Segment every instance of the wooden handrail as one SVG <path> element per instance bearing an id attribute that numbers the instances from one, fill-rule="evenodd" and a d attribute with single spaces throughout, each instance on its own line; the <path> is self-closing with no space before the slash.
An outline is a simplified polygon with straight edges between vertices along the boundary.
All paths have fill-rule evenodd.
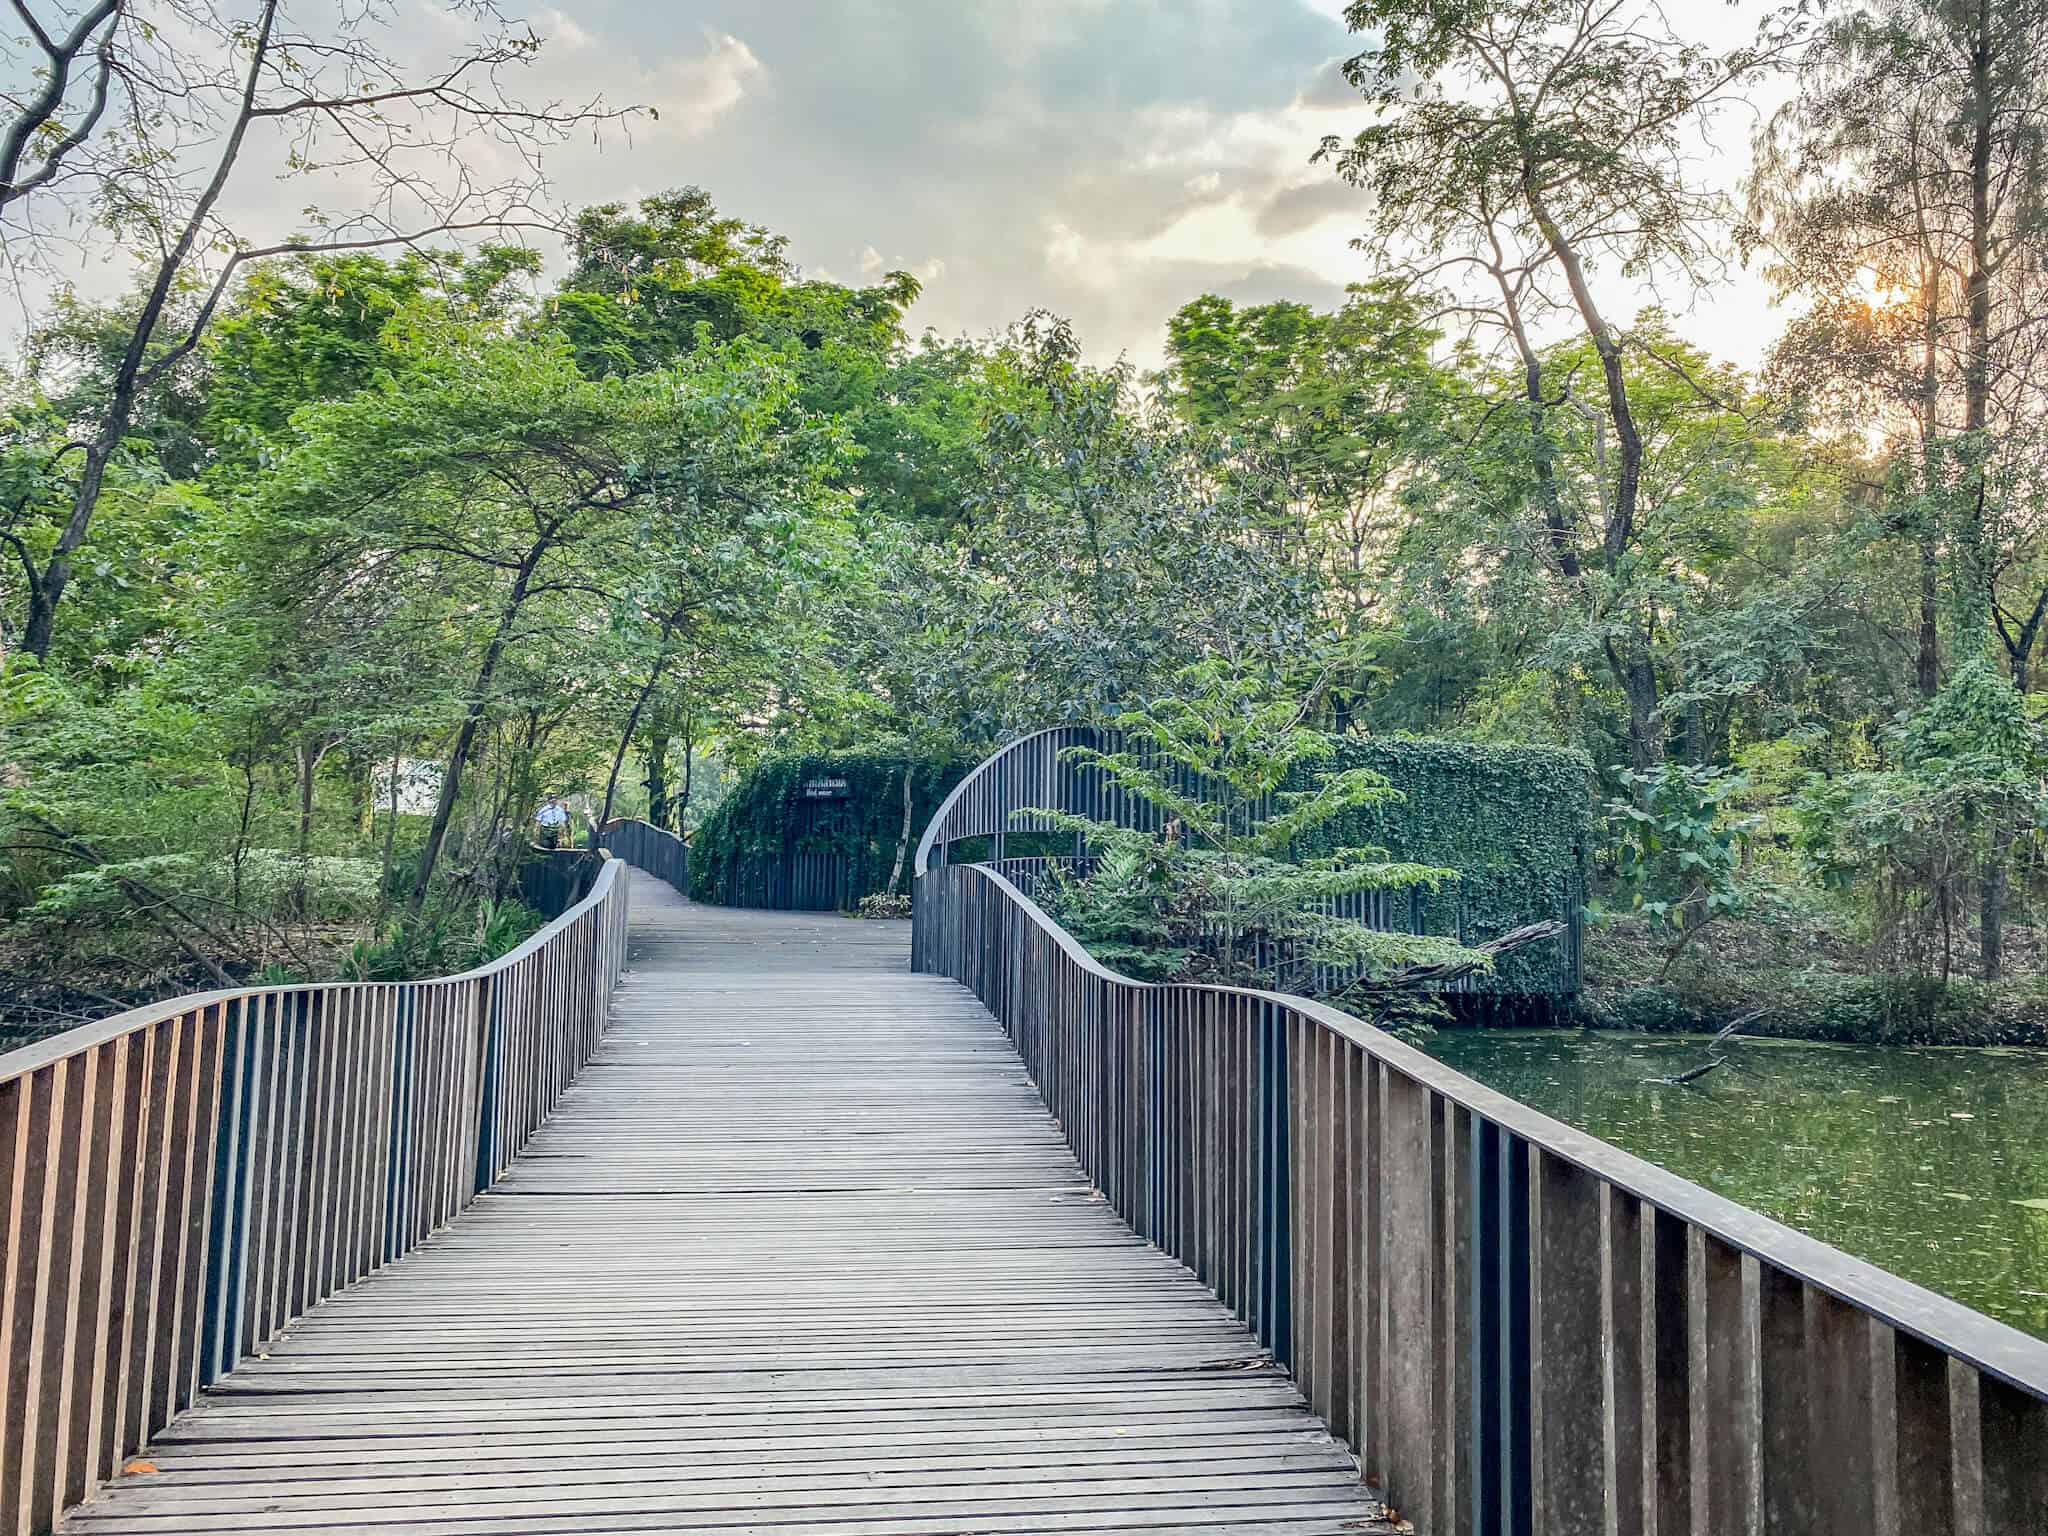
<path id="1" fill-rule="evenodd" d="M 1138 1231 L 1193 1268 L 1247 1321 L 1423 1535 L 1619 1532 L 2038 1533 L 2048 1528 L 2048 1344 L 1829 1246 L 1524 1106 L 1348 1015 L 1299 997 L 1224 987 L 1144 984 L 1106 969 L 995 868 L 926 863 L 916 885 L 913 967 L 967 984 L 1003 1023 L 1076 1154 L 1113 1205 Z"/>
<path id="2" fill-rule="evenodd" d="M 642 820 L 611 820 L 597 830 L 597 846 L 661 879 L 686 897 L 689 893 L 689 846 L 684 838 Z"/>
<path id="3" fill-rule="evenodd" d="M 0 1055 L 0 1196 L 7 1213 L 0 1259 L 0 1336 L 7 1372 L 0 1430 L 0 1533 L 35 1536 L 122 1467 L 206 1387 L 318 1302 L 413 1248 L 502 1175 L 596 1046 L 625 957 L 628 886 L 619 863 L 607 858 L 590 895 L 504 957 L 455 977 L 400 983 L 322 984 L 223 990 L 151 1004 Z"/>
<path id="4" fill-rule="evenodd" d="M 913 876 L 922 876 L 931 865 L 933 855 L 950 842 L 983 837 L 1001 838 L 1008 831 L 1044 830 L 1043 824 L 1014 814 L 1025 807 L 1050 808 L 1136 826 L 1145 808 L 1108 780 L 1100 771 L 1076 766 L 1065 758 L 1070 747 L 1110 747 L 1110 733 L 1083 725 L 1042 729 L 999 748 L 960 781 L 941 804 L 921 838 L 913 862 Z"/>

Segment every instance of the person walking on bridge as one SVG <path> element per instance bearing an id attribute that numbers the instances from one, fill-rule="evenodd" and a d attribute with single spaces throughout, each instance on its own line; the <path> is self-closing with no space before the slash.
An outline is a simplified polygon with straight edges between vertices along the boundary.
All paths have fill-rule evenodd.
<path id="1" fill-rule="evenodd" d="M 550 797 L 538 807 L 535 817 L 539 830 L 539 843 L 543 848 L 554 849 L 560 847 L 570 816 L 568 808 L 559 797 Z"/>

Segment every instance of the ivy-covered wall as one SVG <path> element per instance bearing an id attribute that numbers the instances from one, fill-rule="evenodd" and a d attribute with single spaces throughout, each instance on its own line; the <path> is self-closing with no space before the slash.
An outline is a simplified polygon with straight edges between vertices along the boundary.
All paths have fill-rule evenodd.
<path id="1" fill-rule="evenodd" d="M 1324 769 L 1366 766 L 1384 775 L 1403 798 L 1331 821 L 1304 852 L 1345 845 L 1385 846 L 1396 857 L 1458 869 L 1462 877 L 1435 895 L 1419 894 L 1412 915 L 1422 930 L 1484 940 L 1538 918 L 1574 916 L 1584 901 L 1594 771 L 1584 755 L 1560 749 L 1483 745 L 1427 738 L 1385 737 L 1342 741 Z M 849 753 L 769 756 L 742 778 L 693 838 L 690 857 L 691 895 L 718 904 L 805 910 L 847 910 L 886 886 L 902 825 L 903 758 Z M 1510 954 L 1494 975 L 1472 984 L 1480 995 L 1558 996 L 1578 990 L 1577 923 L 1566 939 Z M 912 767 L 911 850 L 970 762 L 920 762 Z M 907 892 L 912 878 L 908 854 L 897 890 Z M 1037 852 L 1013 833 L 1011 853 Z"/>
<path id="2" fill-rule="evenodd" d="M 903 825 L 903 758 L 854 752 L 774 755 L 762 760 L 734 786 L 691 841 L 690 882 L 692 898 L 718 904 L 800 910 L 848 910 L 886 887 Z M 909 892 L 915 846 L 943 800 L 973 764 L 962 761 L 919 761 L 910 765 L 912 794 L 909 846 L 896 890 Z"/>
<path id="3" fill-rule="evenodd" d="M 1585 898 L 1586 864 L 1591 844 L 1593 772 L 1590 760 L 1578 752 L 1543 747 L 1495 746 L 1428 738 L 1384 737 L 1344 741 L 1324 769 L 1366 766 L 1385 776 L 1404 798 L 1335 819 L 1318 832 L 1319 847 L 1369 845 L 1387 848 L 1395 857 L 1457 869 L 1462 877 L 1433 896 L 1418 894 L 1420 930 L 1481 941 L 1543 917 L 1573 918 L 1572 932 L 1563 940 L 1529 947 L 1503 959 L 1495 975 L 1477 980 L 1471 989 L 1485 995 L 1576 992 L 1578 980 L 1578 915 Z"/>

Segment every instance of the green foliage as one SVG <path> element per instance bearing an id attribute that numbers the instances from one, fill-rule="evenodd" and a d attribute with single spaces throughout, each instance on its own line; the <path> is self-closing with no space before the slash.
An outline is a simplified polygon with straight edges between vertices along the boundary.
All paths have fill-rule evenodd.
<path id="1" fill-rule="evenodd" d="M 924 441 L 970 473 L 954 488 L 960 523 L 952 538 L 933 539 L 929 529 L 881 526 L 867 539 L 864 577 L 835 621 L 846 673 L 858 680 L 843 741 L 904 736 L 972 751 L 1053 723 L 1105 719 L 1150 701 L 1180 669 L 1210 656 L 1261 664 L 1306 688 L 1341 640 L 1317 620 L 1318 575 L 1293 553 L 1266 477 L 1246 472 L 1213 434 L 1146 410 L 1130 368 L 1090 366 L 1070 325 L 1036 313 L 1020 323 L 978 364 L 979 422 L 971 453 L 961 455 L 947 428 Z M 965 369 L 947 373 L 946 391 L 968 387 Z"/>
<path id="2" fill-rule="evenodd" d="M 970 766 L 958 759 L 925 760 L 865 752 L 773 753 L 756 762 L 725 796 L 692 840 L 690 856 L 692 898 L 735 905 L 763 905 L 774 890 L 777 871 L 786 876 L 800 856 L 825 856 L 837 869 L 829 888 L 843 908 L 854 909 L 864 897 L 891 890 L 890 873 L 900 865 L 893 891 L 908 894 L 916 844 L 941 802 Z M 804 786 L 815 781 L 844 781 L 845 791 L 826 798 L 808 798 Z M 908 819 L 903 798 L 907 773 L 911 794 Z"/>
<path id="3" fill-rule="evenodd" d="M 234 305 L 213 328 L 206 343 L 208 378 L 204 424 L 209 437 L 227 451 L 236 470 L 287 428 L 293 413 L 305 406 L 342 400 L 409 366 L 403 331 L 393 324 L 428 306 L 482 322 L 503 316 L 515 302 L 508 285 L 538 268 L 538 252 L 488 249 L 471 262 L 456 255 L 409 252 L 392 261 L 366 253 L 302 257 L 258 269 L 238 292 Z"/>
<path id="4" fill-rule="evenodd" d="M 1742 842 L 1755 828 L 1754 819 L 1733 816 L 1727 803 L 1747 790 L 1747 780 L 1717 768 L 1667 762 L 1646 773 L 1623 772 L 1620 776 L 1633 792 L 1632 797 L 1608 803 L 1609 825 L 1615 842 L 1617 879 L 1636 910 L 1648 916 L 1652 929 L 1682 943 L 1709 921 L 1745 911 L 1750 894 L 1743 878 Z"/>
<path id="5" fill-rule="evenodd" d="M 1055 813 L 1029 812 L 1085 839 L 1092 862 L 1078 874 L 1053 865 L 1044 884 L 1048 909 L 1102 960 L 1148 979 L 1200 979 L 1330 993 L 1384 1015 L 1392 997 L 1427 983 L 1489 976 L 1494 955 L 1467 943 L 1465 930 L 1432 932 L 1427 907 L 1462 883 L 1458 868 L 1421 861 L 1414 843 L 1353 841 L 1347 834 L 1391 822 L 1409 799 L 1379 769 L 1351 760 L 1340 743 L 1304 725 L 1300 703 L 1271 697 L 1257 681 L 1215 663 L 1190 668 L 1160 705 L 1119 718 L 1126 742 L 1116 750 L 1075 749 L 1072 755 L 1154 809 L 1157 830 L 1140 830 Z M 1560 895 L 1574 891 L 1580 844 L 1573 842 L 1563 867 L 1553 869 Z M 1538 884 L 1523 883 L 1510 928 L 1547 914 L 1528 909 Z M 1376 923 L 1340 910 L 1368 896 L 1385 915 Z"/>
<path id="6" fill-rule="evenodd" d="M 1052 723 L 1139 721 L 1155 748 L 1106 763 L 1175 822 L 1173 839 L 1095 828 L 1088 879 L 1053 878 L 1048 898 L 1095 952 L 1137 975 L 1252 974 L 1261 944 L 1380 977 L 1460 965 L 1516 925 L 1585 903 L 1590 850 L 1601 902 L 1645 914 L 1671 962 L 1792 903 L 1820 909 L 1870 970 L 1916 984 L 1971 964 L 1971 925 L 2012 908 L 2019 964 L 2036 957 L 2048 754 L 2032 698 L 2048 611 L 2040 538 L 2048 475 L 2018 295 L 2044 263 L 2032 244 L 2004 270 L 1997 421 L 1962 436 L 1959 369 L 1940 364 L 1932 425 L 1915 431 L 1925 319 L 1963 333 L 1953 287 L 1872 306 L 1845 260 L 1899 223 L 1885 198 L 1816 192 L 1796 143 L 1758 217 L 1793 235 L 1780 279 L 1816 300 L 1762 379 L 1721 363 L 1666 312 L 1594 318 L 1610 284 L 1659 262 L 1711 273 L 1719 240 L 1675 145 L 1759 54 L 1708 51 L 1616 12 L 1558 29 L 1559 1 L 1367 0 L 1350 11 L 1375 37 L 1349 74 L 1376 111 L 1365 135 L 1326 153 L 1365 187 L 1388 263 L 1331 307 L 1200 296 L 1167 319 L 1162 374 L 1094 362 L 1069 323 L 1039 311 L 987 342 L 909 336 L 917 282 L 893 273 L 861 288 L 806 276 L 782 239 L 688 188 L 579 214 L 566 278 L 545 291 L 528 252 L 300 253 L 264 262 L 231 286 L 202 346 L 151 378 L 114 450 L 48 661 L 25 660 L 17 622 L 73 508 L 79 424 L 102 412 L 137 306 L 59 299 L 35 319 L 19 370 L 0 385 L 0 965 L 60 977 L 88 965 L 162 992 L 226 976 L 328 975 L 353 941 L 357 974 L 423 974 L 486 953 L 538 798 L 700 827 L 692 862 L 703 894 L 761 900 L 803 859 L 839 902 L 908 886 L 909 851 L 958 771 L 996 743 Z M 1895 193 L 1871 147 L 1932 55 L 1899 46 L 1939 20 L 1913 0 L 1884 3 L 1886 54 L 1821 60 L 1780 131 Z M 1505 952 L 1460 982 L 1488 998 L 1549 996 L 1572 983 L 1569 942 Z M 423 815 L 380 794 L 397 764 L 446 793 Z M 1394 933 L 1321 919 L 1321 905 L 1370 897 Z M 1546 88 L 1517 95 L 1467 70 L 1482 55 Z M 1880 244 L 1883 283 L 1909 291 L 1917 256 Z M 183 330 L 203 295 L 176 290 L 162 333 Z M 1959 590 L 1989 562 L 1994 612 Z M 847 779 L 845 799 L 805 800 L 809 778 Z M 1412 1023 L 1402 991 L 1379 990 L 1377 1015 Z M 1418 231 L 1443 264 L 1401 271 Z"/>
<path id="7" fill-rule="evenodd" d="M 1566 749 L 1391 736 L 1339 739 L 1332 762 L 1378 773 L 1396 796 L 1348 812 L 1332 821 L 1324 837 L 1305 840 L 1306 850 L 1320 853 L 1335 839 L 1394 849 L 1407 859 L 1454 869 L 1458 879 L 1438 892 L 1416 891 L 1409 900 L 1413 928 L 1474 944 L 1495 939 L 1534 919 L 1565 916 L 1586 902 L 1594 772 L 1584 754 Z M 1504 995 L 1550 995 L 1577 986 L 1564 944 L 1542 943 L 1499 956 L 1490 971 L 1467 982 L 1473 990 Z"/>
<path id="8" fill-rule="evenodd" d="M 1868 881 L 1877 902 L 1875 944 L 1885 965 L 1946 978 L 1952 965 L 1958 921 L 1955 887 L 1983 867 L 2004 868 L 2018 840 L 2048 826 L 2048 728 L 2027 700 L 1986 661 L 1963 665 L 1935 698 L 1896 719 L 1881 735 L 1885 766 L 1841 774 L 1809 776 L 1794 803 L 1798 844 L 1821 881 L 1838 889 Z"/>
<path id="9" fill-rule="evenodd" d="M 1457 372 L 1436 355 L 1441 336 L 1430 322 L 1422 293 L 1410 284 L 1381 281 L 1353 286 L 1343 306 L 1327 314 L 1293 301 L 1241 308 L 1212 294 L 1190 302 L 1167 321 L 1168 366 L 1158 381 L 1167 408 L 1186 421 L 1219 436 L 1231 484 L 1325 576 L 1316 603 L 1320 628 L 1343 641 L 1362 642 L 1372 630 L 1384 531 L 1398 520 L 1402 487 L 1449 446 L 1440 435 L 1452 399 L 1462 388 Z M 1341 729 L 1380 675 L 1361 651 L 1332 646 L 1328 714 Z"/>
<path id="10" fill-rule="evenodd" d="M 1185 847 L 1173 838 L 1064 816 L 1057 820 L 1084 833 L 1092 865 L 1081 875 L 1059 862 L 1049 863 L 1038 893 L 1041 906 L 1105 965 L 1140 980 L 1162 982 L 1186 978 L 1197 960 L 1193 941 L 1200 939 L 1201 912 L 1194 904 L 1199 897 L 1190 880 Z"/>
<path id="11" fill-rule="evenodd" d="M 544 924 L 540 915 L 514 899 L 480 903 L 470 915 L 435 910 L 393 921 L 374 938 L 356 941 L 341 965 L 344 979 L 360 982 L 407 980 L 453 974 L 483 966 L 518 947 Z"/>

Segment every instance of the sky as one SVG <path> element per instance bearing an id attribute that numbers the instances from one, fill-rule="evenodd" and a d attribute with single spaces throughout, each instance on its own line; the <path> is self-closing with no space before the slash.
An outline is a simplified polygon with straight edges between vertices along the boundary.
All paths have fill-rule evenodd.
<path id="1" fill-rule="evenodd" d="M 625 125 L 557 147 L 548 161 L 559 199 L 571 206 L 627 200 L 695 183 L 727 212 L 785 234 L 806 273 L 853 284 L 907 269 L 926 285 L 909 326 L 981 339 L 1040 306 L 1072 319 L 1091 357 L 1158 365 L 1168 315 L 1204 291 L 1251 303 L 1287 297 L 1329 307 L 1372 266 L 1351 243 L 1366 225 L 1362 196 L 1310 157 L 1325 134 L 1353 135 L 1369 117 L 1337 66 L 1365 43 L 1341 25 L 1342 0 L 564 0 L 526 12 L 545 46 L 521 95 L 654 108 Z M 1753 366 L 1781 325 L 1756 277 L 1739 273 L 1678 317 L 1679 328 L 1729 361 Z M 251 167 L 237 174 L 226 205 L 236 228 L 263 242 L 289 232 L 303 189 Z M 475 35 L 441 0 L 398 0 L 397 49 L 440 62 Z M 1759 1 L 1693 3 L 1676 12 L 1723 44 L 1748 31 Z M 104 248 L 69 275 L 91 296 L 108 296 L 128 280 Z M 1746 124 L 1732 125 L 1727 153 L 1702 145 L 1705 173 L 1731 185 L 1747 159 Z M 1629 294 L 1609 317 L 1626 321 L 1644 295 Z M 42 297 L 25 283 L 17 294 L 24 317 Z"/>
<path id="2" fill-rule="evenodd" d="M 1370 269 L 1351 244 L 1363 225 L 1361 195 L 1309 158 L 1325 133 L 1354 134 L 1368 115 L 1336 67 L 1361 44 L 1339 21 L 1343 0 L 568 0 L 532 16 L 547 44 L 540 70 L 564 90 L 601 83 L 611 101 L 659 109 L 598 149 L 581 144 L 556 160 L 562 194 L 578 201 L 626 200 L 686 183 L 704 186 L 724 210 L 789 235 L 795 259 L 811 274 L 853 283 L 902 268 L 926 282 L 911 327 L 983 337 L 1040 305 L 1072 318 L 1091 355 L 1157 365 L 1168 314 L 1204 291 L 1252 302 L 1286 297 L 1328 306 Z M 1730 361 L 1753 365 L 1780 325 L 1758 280 L 1738 273 L 1679 323 Z M 1739 129 L 1735 151 L 1712 165 L 1732 181 L 1748 154 Z M 1716 5 L 1706 22 L 1724 33 L 1747 22 Z"/>

